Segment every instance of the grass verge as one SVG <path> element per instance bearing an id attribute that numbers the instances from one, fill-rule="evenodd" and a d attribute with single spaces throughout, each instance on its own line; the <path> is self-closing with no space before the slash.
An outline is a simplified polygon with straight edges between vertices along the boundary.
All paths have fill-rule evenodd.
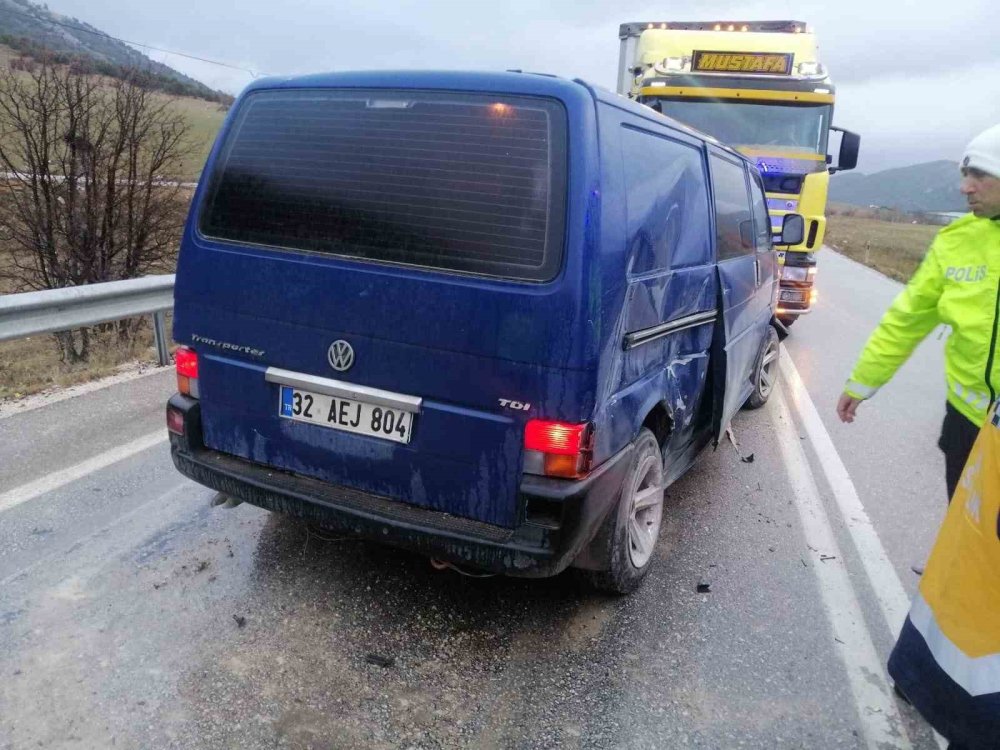
<path id="1" fill-rule="evenodd" d="M 53 335 L 44 334 L 0 343 L 0 401 L 14 400 L 37 393 L 99 379 L 114 374 L 125 365 L 143 364 L 156 365 L 157 359 L 151 322 L 142 328 L 128 345 L 118 342 L 117 337 L 91 329 L 91 349 L 88 361 L 70 366 L 61 361 L 58 345 Z M 169 314 L 167 320 L 167 332 L 172 327 Z"/>
<path id="2" fill-rule="evenodd" d="M 890 222 L 873 218 L 833 214 L 828 217 L 826 243 L 841 253 L 898 281 L 907 282 L 922 260 L 936 233 L 941 227 L 932 225 Z"/>

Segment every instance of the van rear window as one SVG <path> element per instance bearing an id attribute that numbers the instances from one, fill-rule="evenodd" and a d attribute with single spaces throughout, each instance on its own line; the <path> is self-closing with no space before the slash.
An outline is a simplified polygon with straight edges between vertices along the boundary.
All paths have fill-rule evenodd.
<path id="1" fill-rule="evenodd" d="M 536 98 L 397 91 L 304 90 L 256 92 L 243 102 L 221 152 L 200 217 L 201 234 L 219 240 L 537 282 L 553 279 L 561 265 L 566 189 L 566 115 L 558 102 Z"/>

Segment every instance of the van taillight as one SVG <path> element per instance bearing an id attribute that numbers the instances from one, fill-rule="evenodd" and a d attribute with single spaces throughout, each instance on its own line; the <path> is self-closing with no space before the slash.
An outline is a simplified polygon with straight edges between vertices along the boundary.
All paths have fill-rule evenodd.
<path id="1" fill-rule="evenodd" d="M 565 478 L 578 478 L 588 473 L 591 467 L 591 457 L 592 431 L 589 424 L 573 424 L 541 420 L 530 420 L 525 427 L 525 458 L 524 469 L 526 473 Z"/>
<path id="2" fill-rule="evenodd" d="M 178 347 L 174 354 L 177 377 L 177 386 L 180 393 L 197 399 L 199 395 L 198 380 L 198 359 L 195 351 L 186 347 Z"/>
<path id="3" fill-rule="evenodd" d="M 178 409 L 168 405 L 166 414 L 167 418 L 167 428 L 169 432 L 183 436 L 185 431 L 185 427 L 184 414 Z"/>

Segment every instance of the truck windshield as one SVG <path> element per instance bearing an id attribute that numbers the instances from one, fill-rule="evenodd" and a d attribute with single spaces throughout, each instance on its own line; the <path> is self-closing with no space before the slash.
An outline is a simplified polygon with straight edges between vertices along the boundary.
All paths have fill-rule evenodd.
<path id="1" fill-rule="evenodd" d="M 731 145 L 752 146 L 778 146 L 788 149 L 799 149 L 813 153 L 826 155 L 831 107 L 828 103 L 799 105 L 721 101 L 670 100 L 658 97 L 663 113 Z"/>

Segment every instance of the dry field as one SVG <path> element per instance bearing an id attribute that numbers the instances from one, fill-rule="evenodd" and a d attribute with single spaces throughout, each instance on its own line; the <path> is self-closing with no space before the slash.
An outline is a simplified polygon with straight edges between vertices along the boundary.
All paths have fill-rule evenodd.
<path id="1" fill-rule="evenodd" d="M 872 268 L 898 281 L 906 282 L 922 260 L 934 236 L 942 227 L 932 225 L 890 222 L 868 217 L 836 214 L 828 216 L 826 243 L 843 254 Z"/>
<path id="2" fill-rule="evenodd" d="M 0 403 L 9 399 L 17 399 L 27 395 L 98 379 L 118 372 L 123 367 L 134 363 L 157 364 L 151 324 L 140 332 L 138 339 L 126 348 L 109 339 L 100 337 L 92 343 L 91 357 L 87 363 L 74 366 L 65 365 L 60 359 L 59 351 L 54 335 L 41 335 L 13 341 L 0 342 Z"/>
<path id="3" fill-rule="evenodd" d="M 90 361 L 70 367 L 61 361 L 58 345 L 54 336 L 46 334 L 15 340 L 0 342 L 0 402 L 51 389 L 64 387 L 114 374 L 124 365 L 140 362 L 153 364 L 157 361 L 153 338 L 151 318 L 147 318 L 136 340 L 127 347 L 120 344 L 112 336 L 100 334 L 96 329 L 92 329 L 92 348 Z M 0 296 L 10 291 L 0 279 Z M 168 316 L 168 336 L 170 329 Z"/>
<path id="4" fill-rule="evenodd" d="M 71 367 L 62 362 L 54 336 L 42 335 L 20 340 L 0 342 L 0 401 L 95 379 L 113 374 L 124 365 L 137 362 L 155 363 L 156 355 L 153 340 L 151 319 L 147 318 L 136 340 L 125 348 L 109 335 L 103 336 L 92 328 L 92 352 L 89 362 Z M 192 152 L 185 160 L 180 177 L 186 180 L 197 180 L 206 157 L 225 114 L 225 107 L 203 100 L 184 97 L 173 99 L 189 124 Z M 6 66 L 15 53 L 0 44 L 0 65 Z M 13 289 L 0 278 L 0 295 L 11 293 Z M 0 267 L 5 266 L 3 254 L 8 251 L 0 247 Z M 158 272 L 172 272 L 172 268 L 165 268 Z"/>
<path id="5" fill-rule="evenodd" d="M 197 181 L 216 135 L 226 115 L 227 107 L 218 103 L 190 97 L 169 97 L 165 95 L 157 95 L 163 98 L 171 99 L 190 127 L 188 139 L 190 146 L 190 153 L 186 154 L 178 178 L 187 181 Z M 7 67 L 12 58 L 20 57 L 19 53 L 0 43 L 0 66 Z"/>

